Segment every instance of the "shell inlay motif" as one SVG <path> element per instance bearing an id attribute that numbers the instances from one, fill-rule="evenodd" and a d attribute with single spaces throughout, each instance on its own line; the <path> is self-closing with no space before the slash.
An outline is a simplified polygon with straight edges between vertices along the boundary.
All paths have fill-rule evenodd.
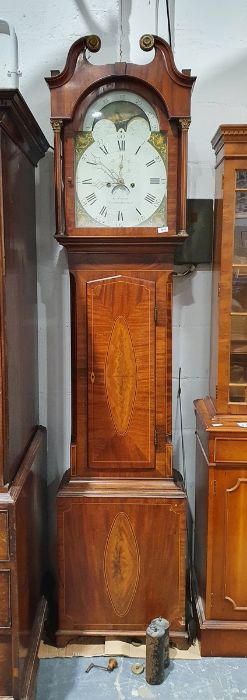
<path id="1" fill-rule="evenodd" d="M 139 580 L 140 574 L 140 556 L 137 541 L 130 521 L 126 514 L 121 512 L 116 517 L 112 525 L 106 544 L 104 560 L 104 572 L 108 593 L 113 607 L 116 613 L 122 617 L 128 613 L 134 598 Z"/>
<path id="2" fill-rule="evenodd" d="M 119 435 L 125 434 L 128 428 L 135 399 L 137 379 L 137 371 L 135 355 L 130 334 L 127 323 L 124 317 L 120 316 L 116 320 L 111 335 L 106 358 L 105 371 L 105 376 L 106 392 L 111 415 L 116 431 Z"/>

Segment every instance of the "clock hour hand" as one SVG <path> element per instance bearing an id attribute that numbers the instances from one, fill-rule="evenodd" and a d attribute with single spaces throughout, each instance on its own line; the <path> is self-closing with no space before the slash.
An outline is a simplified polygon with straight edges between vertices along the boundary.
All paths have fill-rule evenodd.
<path id="1" fill-rule="evenodd" d="M 92 183 L 97 189 L 101 189 L 101 188 L 106 186 L 108 182 L 104 181 L 97 180 L 97 181 Z"/>
<path id="2" fill-rule="evenodd" d="M 124 189 L 129 191 L 129 189 L 122 179 L 118 178 L 114 178 L 113 180 L 112 176 L 110 181 L 110 175 L 108 181 L 96 181 L 95 183 L 93 180 L 90 184 L 94 185 L 96 188 L 100 189 L 103 187 L 107 186 L 108 188 L 112 187 L 112 193 L 117 189 Z"/>

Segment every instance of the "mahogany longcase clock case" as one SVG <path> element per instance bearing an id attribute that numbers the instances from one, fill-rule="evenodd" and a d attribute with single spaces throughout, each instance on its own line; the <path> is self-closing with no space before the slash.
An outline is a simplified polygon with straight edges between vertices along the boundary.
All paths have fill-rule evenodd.
<path id="1" fill-rule="evenodd" d="M 213 273 L 210 397 L 196 401 L 197 437 L 195 534 L 195 588 L 202 656 L 247 656 L 247 541 L 246 537 L 247 523 L 247 125 L 220 125 L 212 141 L 216 156 L 215 199 L 215 225 Z"/>
<path id="2" fill-rule="evenodd" d="M 71 286 L 72 356 L 72 432 L 70 468 L 64 477 L 57 496 L 58 585 L 59 618 L 57 640 L 61 646 L 72 636 L 84 634 L 143 634 L 151 618 L 161 614 L 169 619 L 173 636 L 182 641 L 185 636 L 186 495 L 173 481 L 171 429 L 171 307 L 174 248 L 186 239 L 186 196 L 187 138 L 190 119 L 191 92 L 194 81 L 187 70 L 181 73 L 176 69 L 170 47 L 160 38 L 145 34 L 140 43 L 143 50 L 154 50 L 154 59 L 146 65 L 120 63 L 100 66 L 91 64 L 85 53 L 100 50 L 100 39 L 94 36 L 78 39 L 70 49 L 64 70 L 46 79 L 51 92 L 51 108 L 54 137 L 56 212 L 56 240 L 67 249 Z"/>

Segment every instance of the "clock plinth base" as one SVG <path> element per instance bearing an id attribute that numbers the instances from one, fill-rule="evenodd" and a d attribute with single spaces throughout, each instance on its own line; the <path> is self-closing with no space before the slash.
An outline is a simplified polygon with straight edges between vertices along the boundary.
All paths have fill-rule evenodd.
<path id="1" fill-rule="evenodd" d="M 180 646 L 186 644 L 187 636 L 185 628 L 185 569 L 186 547 L 186 495 L 170 480 L 131 480 L 131 487 L 123 480 L 71 480 L 67 483 L 63 481 L 57 496 L 58 570 L 59 589 L 58 594 L 59 622 L 57 636 L 58 646 L 63 646 L 72 638 L 84 635 L 144 635 L 148 623 L 153 618 L 161 615 L 170 621 L 172 639 Z"/>

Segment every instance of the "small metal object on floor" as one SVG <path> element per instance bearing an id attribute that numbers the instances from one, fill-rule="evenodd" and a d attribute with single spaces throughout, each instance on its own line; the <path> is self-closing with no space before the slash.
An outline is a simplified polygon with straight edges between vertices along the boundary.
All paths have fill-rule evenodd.
<path id="1" fill-rule="evenodd" d="M 94 663 L 93 662 L 86 668 L 85 673 L 89 673 L 92 668 L 95 668 L 103 670 L 108 672 L 112 672 L 118 665 L 117 660 L 114 658 L 110 658 L 108 662 L 107 668 L 106 666 L 102 666 Z"/>
<path id="2" fill-rule="evenodd" d="M 169 664 L 169 622 L 163 618 L 157 618 L 152 620 L 146 631 L 146 680 L 149 685 L 159 685 L 164 681 L 165 675 L 165 669 Z"/>
<path id="3" fill-rule="evenodd" d="M 139 663 L 136 663 L 131 666 L 131 670 L 133 674 L 138 675 L 142 674 L 144 671 L 144 665 Z"/>

